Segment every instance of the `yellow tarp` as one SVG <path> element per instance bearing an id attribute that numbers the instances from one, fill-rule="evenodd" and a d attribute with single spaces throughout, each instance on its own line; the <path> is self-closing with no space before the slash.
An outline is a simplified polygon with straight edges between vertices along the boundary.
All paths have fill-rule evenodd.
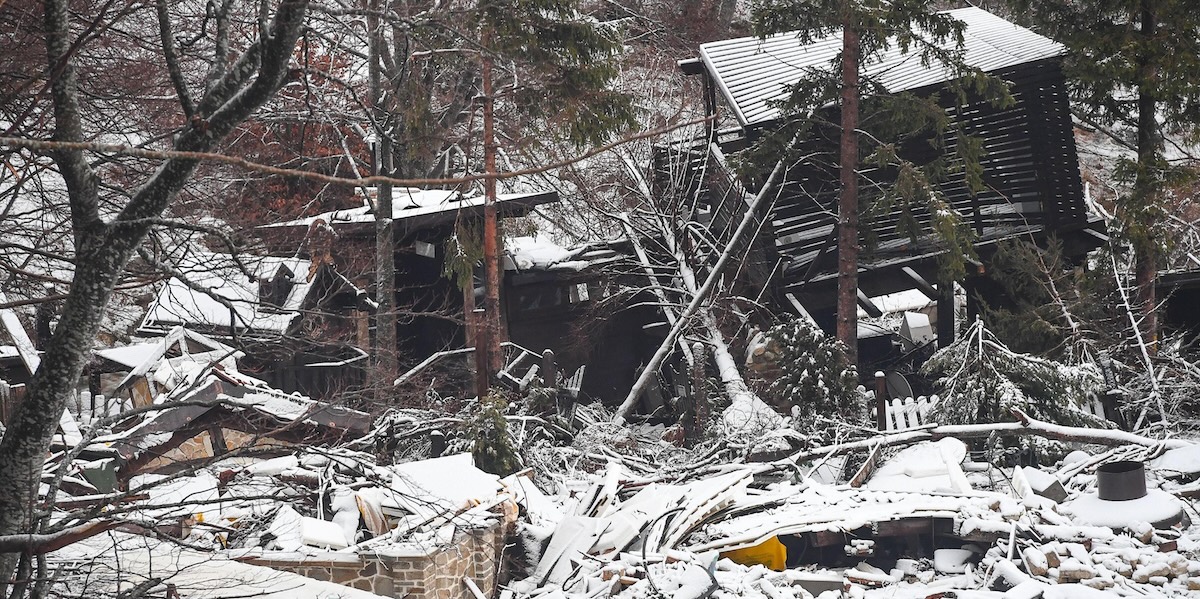
<path id="1" fill-rule="evenodd" d="M 781 571 L 786 570 L 786 547 L 775 537 L 771 537 L 758 545 L 721 553 L 721 557 L 727 558 L 739 564 L 749 566 L 761 564 L 772 570 Z"/>

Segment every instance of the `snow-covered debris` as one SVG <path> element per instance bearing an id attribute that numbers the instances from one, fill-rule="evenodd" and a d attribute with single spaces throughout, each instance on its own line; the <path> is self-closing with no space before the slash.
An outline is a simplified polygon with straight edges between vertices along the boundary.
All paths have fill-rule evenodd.
<path id="1" fill-rule="evenodd" d="M 390 487 L 402 497 L 418 498 L 423 505 L 415 508 L 424 511 L 434 506 L 441 510 L 452 509 L 456 510 L 494 498 L 503 489 L 499 478 L 476 468 L 471 453 L 462 453 L 448 456 L 394 465 L 387 468 L 394 473 Z"/>
<path id="2" fill-rule="evenodd" d="M 1138 519 L 1145 512 L 1137 501 L 1106 507 L 1105 513 L 1122 517 L 1102 523 L 1088 520 L 1075 509 L 1096 497 L 1096 468 L 1120 460 L 1154 458 L 1164 453 L 1163 446 L 1130 445 L 1093 455 L 1074 456 L 1056 468 L 1007 467 L 970 463 L 970 480 L 963 468 L 968 446 L 952 437 L 891 451 L 859 487 L 806 477 L 790 458 L 773 464 L 726 464 L 680 475 L 642 474 L 623 468 L 615 456 L 599 473 L 559 483 L 573 492 L 547 496 L 560 502 L 568 514 L 556 529 L 526 526 L 544 540 L 522 545 L 536 564 L 527 578 L 511 587 L 518 596 L 584 597 L 599 593 L 631 598 L 698 592 L 710 597 L 811 597 L 831 588 L 854 597 L 926 597 L 954 591 L 959 596 L 998 597 L 1084 596 L 1099 592 L 1122 595 L 1177 596 L 1200 589 L 1199 530 L 1158 521 L 1158 529 Z M 820 589 L 803 581 L 816 568 L 831 586 Z M 1065 496 L 1062 504 L 1040 495 L 1053 489 Z M 1145 501 L 1156 504 L 1166 491 L 1154 488 Z M 1147 483 L 1158 486 L 1158 475 L 1152 471 Z"/>
<path id="3" fill-rule="evenodd" d="M 966 457 L 967 449 L 965 444 L 955 438 L 948 438 L 933 442 L 925 442 L 906 448 L 889 460 L 876 471 L 866 486 L 876 490 L 968 493 L 972 490 L 960 465 Z"/>
<path id="4" fill-rule="evenodd" d="M 73 594 L 83 592 L 85 596 L 115 596 L 119 590 L 129 591 L 135 585 L 159 579 L 149 588 L 162 596 L 167 589 L 173 589 L 177 597 L 203 597 L 213 599 L 237 599 L 247 597 L 266 599 L 382 599 L 381 595 L 331 582 L 318 580 L 298 574 L 239 562 L 222 555 L 200 551 L 167 541 L 117 532 L 113 537 L 100 536 L 53 555 L 52 563 L 70 565 L 85 564 L 83 569 L 73 572 L 69 568 L 61 583 L 69 586 Z"/>
<path id="5" fill-rule="evenodd" d="M 308 277 L 312 262 L 306 259 L 262 256 L 235 256 L 196 251 L 181 259 L 175 268 L 187 279 L 173 278 L 169 279 L 147 311 L 141 328 L 148 331 L 167 330 L 179 325 L 211 327 L 219 330 L 237 329 L 275 334 L 284 334 L 297 316 L 313 285 L 313 280 Z M 267 287 L 286 280 L 286 293 L 275 299 L 274 305 L 269 306 L 260 299 L 271 295 Z"/>

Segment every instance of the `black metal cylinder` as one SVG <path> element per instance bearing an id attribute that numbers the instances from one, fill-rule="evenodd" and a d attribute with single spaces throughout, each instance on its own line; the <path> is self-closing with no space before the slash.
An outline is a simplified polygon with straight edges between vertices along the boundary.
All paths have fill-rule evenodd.
<path id="1" fill-rule="evenodd" d="M 1141 498 L 1147 494 L 1145 473 L 1143 461 L 1120 461 L 1100 465 L 1097 470 L 1098 497 L 1103 500 L 1123 501 Z"/>

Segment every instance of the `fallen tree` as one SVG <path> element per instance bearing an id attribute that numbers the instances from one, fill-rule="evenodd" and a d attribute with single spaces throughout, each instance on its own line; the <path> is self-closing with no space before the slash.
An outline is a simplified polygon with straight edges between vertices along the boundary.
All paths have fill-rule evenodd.
<path id="1" fill-rule="evenodd" d="M 715 328 L 715 320 L 711 311 L 711 297 L 722 281 L 726 269 L 737 262 L 734 255 L 747 236 L 758 231 L 756 217 L 768 199 L 779 190 L 773 185 L 787 170 L 790 158 L 786 157 L 779 160 L 757 194 L 748 198 L 742 218 L 732 236 L 708 273 L 702 285 L 697 286 L 695 272 L 674 231 L 674 227 L 682 224 L 666 218 L 656 219 L 661 224 L 659 234 L 665 237 L 670 248 L 674 263 L 670 265 L 678 271 L 679 277 L 691 299 L 674 320 L 668 333 L 616 411 L 613 421 L 620 424 L 632 413 L 642 392 L 657 373 L 688 326 L 694 326 L 693 318 L 698 317 L 705 332 L 704 336 L 712 343 L 723 385 L 732 399 L 741 398 L 762 403 L 746 386 L 722 336 Z M 619 216 L 626 222 L 627 218 Z"/>
<path id="2" fill-rule="evenodd" d="M 985 438 L 993 434 L 1022 435 L 1031 435 L 1071 442 L 1111 446 L 1134 445 L 1148 448 L 1161 447 L 1168 449 L 1194 446 L 1193 442 L 1177 439 L 1156 439 L 1125 431 L 1060 425 L 1034 419 L 1015 407 L 1009 411 L 1017 421 L 999 423 L 939 426 L 931 425 L 907 431 L 870 437 L 850 442 L 830 445 L 804 450 L 770 463 L 771 467 L 790 467 L 801 461 L 820 456 L 869 449 L 878 446 L 906 445 L 923 441 L 932 441 L 950 437 L 961 439 L 968 438 Z"/>

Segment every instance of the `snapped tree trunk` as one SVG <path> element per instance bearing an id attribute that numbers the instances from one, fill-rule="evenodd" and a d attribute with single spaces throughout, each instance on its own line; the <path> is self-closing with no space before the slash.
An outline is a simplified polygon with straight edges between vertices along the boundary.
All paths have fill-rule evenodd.
<path id="1" fill-rule="evenodd" d="M 857 365 L 857 314 L 859 231 L 857 170 L 858 158 L 857 132 L 859 111 L 858 68 L 860 49 L 859 36 L 853 20 L 853 10 L 846 6 L 843 19 L 843 37 L 841 97 L 840 188 L 838 215 L 838 284 L 836 337 L 845 345 L 847 358 L 850 364 Z"/>
<path id="2" fill-rule="evenodd" d="M 758 192 L 747 204 L 743 217 L 718 259 L 709 272 L 702 286 L 695 290 L 687 306 L 679 312 L 677 319 L 660 345 L 633 385 L 614 415 L 613 422 L 622 423 L 633 413 L 642 392 L 661 367 L 691 319 L 708 299 L 716 287 L 725 269 L 739 258 L 734 256 L 734 250 L 751 231 L 756 229 L 756 214 L 771 193 L 779 193 L 775 186 L 785 172 L 790 159 L 784 156 L 776 164 Z M 686 264 L 678 264 L 679 270 L 690 268 Z M 797 143 L 797 137 L 792 138 L 789 147 Z"/>

